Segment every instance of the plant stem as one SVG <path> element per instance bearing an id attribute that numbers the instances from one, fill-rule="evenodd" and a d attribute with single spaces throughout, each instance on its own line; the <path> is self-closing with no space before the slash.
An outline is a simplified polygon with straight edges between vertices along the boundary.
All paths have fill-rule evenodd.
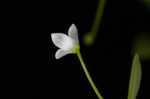
<path id="1" fill-rule="evenodd" d="M 93 81 L 91 76 L 90 75 L 90 74 L 87 69 L 85 64 L 81 55 L 80 50 L 77 50 L 77 54 L 78 58 L 79 59 L 83 69 L 88 80 L 91 86 L 95 92 L 97 96 L 99 99 L 103 99 L 102 95 L 101 95 Z"/>
<path id="2" fill-rule="evenodd" d="M 106 5 L 106 0 L 99 0 L 98 3 L 97 9 L 94 20 L 93 19 L 93 23 L 89 33 L 85 35 L 85 43 L 89 45 L 92 45 L 93 44 L 98 32 L 102 17 L 104 11 L 105 3 Z"/>
<path id="3" fill-rule="evenodd" d="M 94 21 L 93 20 L 93 25 L 91 29 L 91 33 L 92 32 L 94 37 L 96 37 L 96 33 L 98 32 L 99 26 L 101 22 L 101 20 L 103 13 L 106 0 L 99 0 L 99 2 L 97 10 Z"/>

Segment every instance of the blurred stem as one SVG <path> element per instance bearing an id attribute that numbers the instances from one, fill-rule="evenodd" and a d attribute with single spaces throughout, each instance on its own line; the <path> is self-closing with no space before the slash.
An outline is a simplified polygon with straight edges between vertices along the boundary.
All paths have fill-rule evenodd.
<path id="1" fill-rule="evenodd" d="M 99 27 L 103 13 L 105 2 L 105 0 L 99 0 L 99 4 L 97 10 L 97 12 L 95 18 L 93 22 L 93 27 L 92 25 L 91 31 L 94 39 L 96 36 L 97 31 L 98 32 Z"/>
<path id="2" fill-rule="evenodd" d="M 90 74 L 87 69 L 85 64 L 81 55 L 80 50 L 77 50 L 77 54 L 78 58 L 79 59 L 83 69 L 88 80 L 91 86 L 95 92 L 97 96 L 99 99 L 103 99 L 102 95 L 101 95 L 93 81 L 91 76 L 90 75 Z"/>
<path id="3" fill-rule="evenodd" d="M 99 0 L 98 3 L 98 5 L 95 17 L 93 21 L 93 24 L 89 33 L 86 34 L 84 40 L 85 40 L 85 44 L 90 45 L 92 45 L 93 44 L 98 32 L 98 31 L 101 21 L 104 9 L 104 8 L 106 1 L 107 0 Z"/>

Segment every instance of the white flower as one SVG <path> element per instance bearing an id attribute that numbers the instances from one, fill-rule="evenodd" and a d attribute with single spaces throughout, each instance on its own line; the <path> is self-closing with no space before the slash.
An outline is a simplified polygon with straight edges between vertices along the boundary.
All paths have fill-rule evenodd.
<path id="1" fill-rule="evenodd" d="M 67 35 L 63 33 L 52 33 L 51 36 L 52 40 L 56 47 L 57 45 L 57 47 L 61 49 L 58 49 L 55 55 L 55 58 L 58 59 L 68 54 L 72 54 L 77 52 L 75 52 L 77 48 L 78 50 L 79 48 L 79 47 L 78 32 L 76 27 L 73 23 L 69 28 L 68 33 L 68 35 Z"/>

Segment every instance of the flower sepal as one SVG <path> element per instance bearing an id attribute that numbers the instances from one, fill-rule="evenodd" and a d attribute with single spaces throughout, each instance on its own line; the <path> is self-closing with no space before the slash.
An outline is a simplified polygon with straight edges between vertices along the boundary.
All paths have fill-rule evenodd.
<path id="1" fill-rule="evenodd" d="M 80 47 L 78 43 L 77 45 L 74 46 L 72 50 L 72 53 L 75 54 L 76 54 L 79 49 L 80 51 Z"/>

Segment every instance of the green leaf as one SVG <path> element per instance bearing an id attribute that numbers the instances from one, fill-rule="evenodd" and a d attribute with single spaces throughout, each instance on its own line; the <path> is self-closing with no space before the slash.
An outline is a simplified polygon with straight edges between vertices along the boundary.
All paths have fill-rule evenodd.
<path id="1" fill-rule="evenodd" d="M 139 56 L 140 55 L 136 54 L 135 55 L 132 62 L 132 67 L 130 77 L 129 86 L 128 95 L 128 99 L 136 99 L 136 97 L 138 93 L 139 87 L 140 89 L 141 75 L 142 75 L 141 70 L 141 66 Z"/>

